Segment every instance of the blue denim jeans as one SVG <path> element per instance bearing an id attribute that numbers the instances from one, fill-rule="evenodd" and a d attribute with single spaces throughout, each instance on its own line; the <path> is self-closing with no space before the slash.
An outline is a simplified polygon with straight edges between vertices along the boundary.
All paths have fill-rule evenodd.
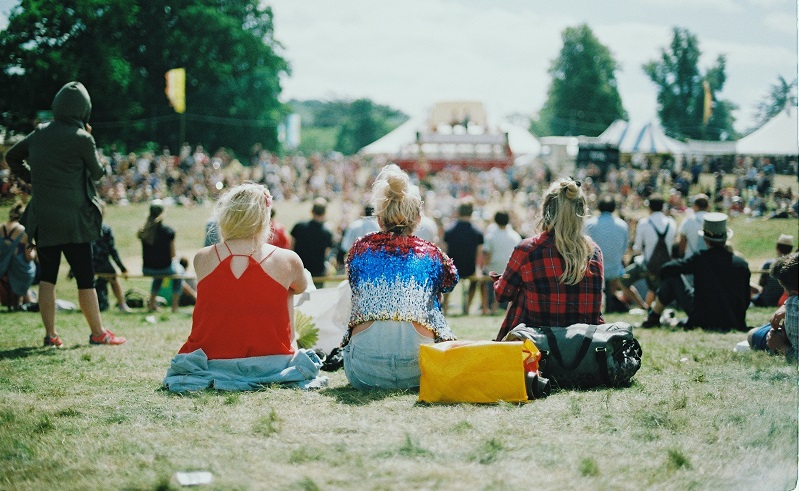
<path id="1" fill-rule="evenodd" d="M 167 276 L 185 273 L 185 269 L 179 264 L 178 260 L 174 260 L 170 266 L 166 268 L 143 268 L 142 272 L 146 276 Z M 150 292 L 156 295 L 161 288 L 163 282 L 163 278 L 157 277 L 158 278 L 153 278 Z M 172 284 L 172 290 L 173 294 L 180 294 L 182 287 L 182 279 L 173 279 Z"/>
<path id="2" fill-rule="evenodd" d="M 418 387 L 420 378 L 419 357 L 419 345 L 434 342 L 433 338 L 425 337 L 418 333 L 412 323 L 396 321 L 376 321 L 365 330 L 354 335 L 343 351 L 345 376 L 354 388 L 362 390 Z"/>

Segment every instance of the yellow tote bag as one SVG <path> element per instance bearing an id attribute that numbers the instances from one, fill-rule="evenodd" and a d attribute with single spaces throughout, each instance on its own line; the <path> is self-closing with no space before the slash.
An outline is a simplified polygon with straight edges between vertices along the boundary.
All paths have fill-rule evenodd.
<path id="1" fill-rule="evenodd" d="M 514 402 L 526 402 L 528 399 L 526 391 L 524 362 L 539 357 L 539 351 L 530 340 L 505 342 L 485 341 L 451 341 L 420 345 L 420 364 L 421 374 L 419 396 L 419 402 L 463 403 L 494 403 L 499 401 Z"/>

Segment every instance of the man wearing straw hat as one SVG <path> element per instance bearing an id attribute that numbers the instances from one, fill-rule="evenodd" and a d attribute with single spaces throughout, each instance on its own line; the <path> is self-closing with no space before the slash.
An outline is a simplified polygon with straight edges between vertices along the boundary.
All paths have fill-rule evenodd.
<path id="1" fill-rule="evenodd" d="M 704 240 L 708 248 L 688 258 L 667 262 L 661 269 L 661 284 L 657 292 L 656 299 L 649 311 L 649 316 L 640 327 L 656 327 L 660 325 L 660 317 L 665 307 L 675 301 L 689 315 L 684 327 L 689 328 L 701 327 L 710 330 L 726 331 L 733 330 L 746 331 L 745 315 L 749 304 L 750 288 L 750 274 L 749 267 L 745 260 L 733 254 L 731 248 L 726 247 L 726 240 L 733 236 L 733 231 L 727 228 L 727 215 L 720 213 L 707 213 L 704 218 L 702 229 L 698 233 Z M 693 288 L 681 275 L 690 274 L 694 276 Z"/>
<path id="2" fill-rule="evenodd" d="M 793 249 L 794 236 L 782 233 L 777 240 L 776 245 L 777 258 L 765 262 L 761 268 L 762 273 L 757 288 L 758 292 L 752 297 L 752 303 L 756 306 L 777 306 L 784 290 L 775 277 L 770 274 L 770 270 L 774 262 L 778 259 L 790 253 Z"/>

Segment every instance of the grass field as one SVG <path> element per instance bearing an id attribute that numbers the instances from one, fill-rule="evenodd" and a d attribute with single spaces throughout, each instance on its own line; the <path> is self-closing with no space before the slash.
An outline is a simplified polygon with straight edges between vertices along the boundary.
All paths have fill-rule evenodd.
<path id="1" fill-rule="evenodd" d="M 105 324 L 130 340 L 122 347 L 88 346 L 88 330 L 80 313 L 58 312 L 57 325 L 66 347 L 58 351 L 40 348 L 43 331 L 38 313 L 2 313 L 0 322 L 0 490 L 178 489 L 175 472 L 201 470 L 213 473 L 212 489 L 721 489 L 787 490 L 797 486 L 797 367 L 763 353 L 731 351 L 744 334 L 670 329 L 635 330 L 644 351 L 643 365 L 629 389 L 562 391 L 529 404 L 429 405 L 416 403 L 417 393 L 405 391 L 357 392 L 349 387 L 342 371 L 331 373 L 329 387 L 312 393 L 276 387 L 245 393 L 204 392 L 180 397 L 158 389 L 169 362 L 190 332 L 190 308 L 158 315 L 152 324 L 144 314 L 104 313 Z M 797 220 L 766 221 L 738 218 L 732 220 L 733 243 L 755 267 L 772 255 L 774 238 L 781 233 L 797 234 Z M 145 206 L 109 208 L 107 217 L 130 270 L 138 272 L 140 247 L 133 237 L 147 215 Z M 169 208 L 166 222 L 177 230 L 178 252 L 190 258 L 202 242 L 203 225 L 211 208 Z M 501 317 L 451 317 L 452 328 L 461 339 L 493 339 L 500 325 Z M 279 207 L 279 218 L 288 226 L 308 216 L 309 203 Z M 765 324 L 773 309 L 759 308 L 748 311 L 748 325 Z M 75 301 L 74 283 L 61 278 L 58 297 Z M 609 321 L 639 322 L 643 316 L 611 315 Z M 124 284 L 146 287 L 146 280 L 130 280 Z"/>

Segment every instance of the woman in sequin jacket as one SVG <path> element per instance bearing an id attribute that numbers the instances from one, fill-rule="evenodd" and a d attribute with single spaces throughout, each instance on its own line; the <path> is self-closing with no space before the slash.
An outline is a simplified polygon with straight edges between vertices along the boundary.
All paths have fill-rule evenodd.
<path id="1" fill-rule="evenodd" d="M 382 170 L 374 185 L 372 194 L 380 231 L 369 234 L 356 241 L 348 253 L 347 268 L 352 294 L 352 307 L 348 330 L 342 343 L 345 373 L 351 385 L 357 389 L 406 388 L 419 386 L 419 344 L 455 339 L 444 317 L 441 307 L 442 294 L 451 291 L 458 281 L 458 273 L 451 259 L 435 245 L 411 234 L 420 220 L 422 202 L 418 188 L 410 183 L 408 176 L 395 165 L 389 165 Z"/>

